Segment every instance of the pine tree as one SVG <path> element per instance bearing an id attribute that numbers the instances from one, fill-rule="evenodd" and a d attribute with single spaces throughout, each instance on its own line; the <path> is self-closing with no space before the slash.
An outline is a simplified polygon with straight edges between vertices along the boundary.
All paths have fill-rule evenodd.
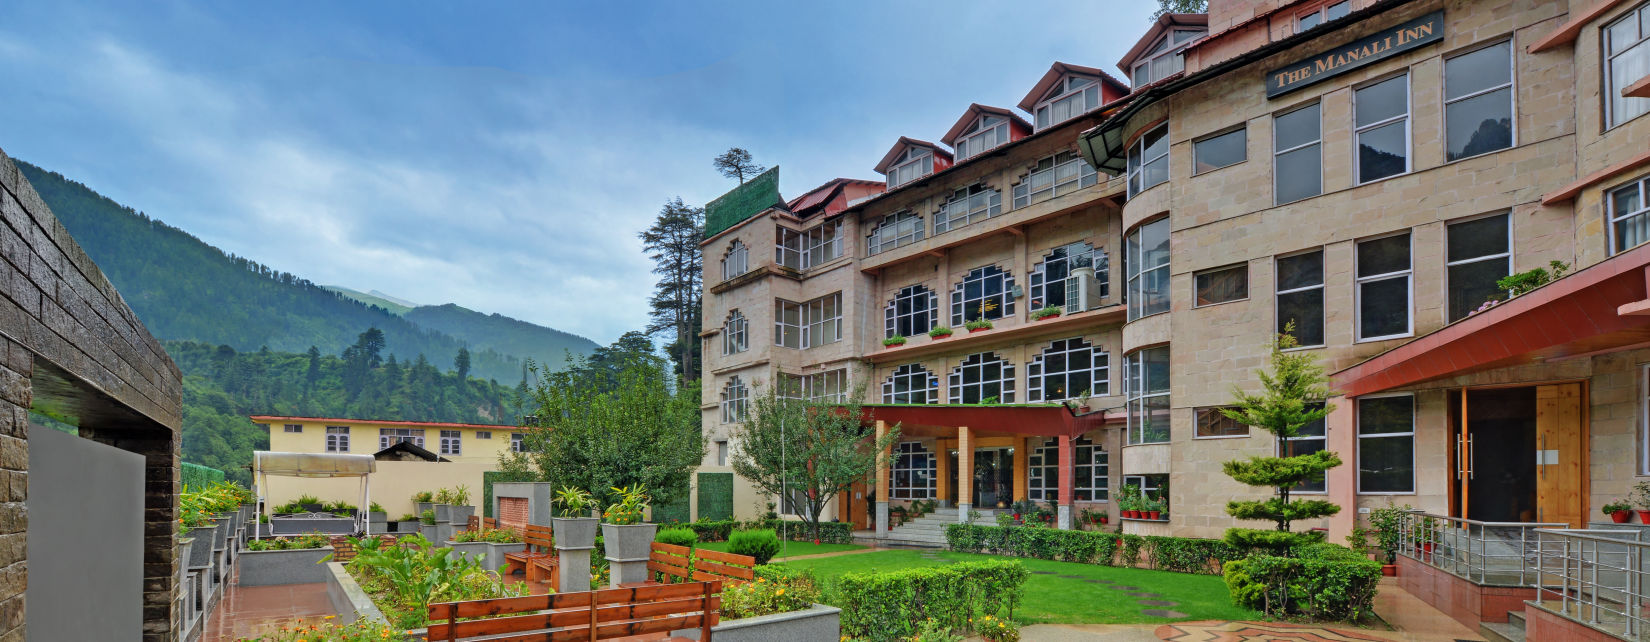
<path id="1" fill-rule="evenodd" d="M 737 179 L 742 185 L 749 178 L 762 173 L 767 168 L 754 162 L 751 153 L 742 148 L 734 147 L 713 159 L 713 165 L 724 177 Z"/>
<path id="2" fill-rule="evenodd" d="M 458 380 L 462 382 L 468 380 L 471 364 L 470 354 L 466 347 L 460 347 L 454 361 L 454 365 Z"/>
<path id="3" fill-rule="evenodd" d="M 703 232 L 704 208 L 686 206 L 679 196 L 663 206 L 654 224 L 639 235 L 655 266 L 652 271 L 660 277 L 649 301 L 651 321 L 645 331 L 650 335 L 668 331 L 672 341 L 667 346 L 682 381 L 696 378 L 702 342 L 697 340 L 697 331 L 701 324 L 702 260 L 699 245 Z"/>
<path id="4" fill-rule="evenodd" d="M 1292 521 L 1331 516 L 1339 512 L 1341 506 L 1324 500 L 1291 500 L 1291 491 L 1301 483 L 1321 481 L 1326 471 L 1343 463 L 1333 451 L 1324 450 L 1304 455 L 1283 457 L 1251 457 L 1246 460 L 1231 460 L 1223 464 L 1224 473 L 1244 485 L 1275 488 L 1275 496 L 1267 500 L 1229 501 L 1225 512 L 1240 520 L 1273 521 L 1274 530 L 1229 528 L 1224 536 L 1227 543 L 1240 548 L 1266 548 L 1285 554 L 1295 546 L 1321 540 L 1321 535 L 1291 532 Z M 1288 351 L 1298 345 L 1292 334 L 1292 326 L 1274 339 L 1270 359 L 1270 371 L 1259 372 L 1262 392 L 1257 394 L 1234 390 L 1235 408 L 1223 409 L 1223 414 L 1234 421 L 1269 432 L 1281 442 L 1296 437 L 1302 427 L 1324 419 L 1334 408 L 1322 402 L 1329 396 L 1328 381 L 1322 368 L 1309 353 Z"/>

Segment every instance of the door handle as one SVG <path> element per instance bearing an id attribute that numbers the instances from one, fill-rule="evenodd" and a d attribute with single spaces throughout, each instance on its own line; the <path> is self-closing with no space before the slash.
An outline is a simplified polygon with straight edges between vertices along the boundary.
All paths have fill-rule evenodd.
<path id="1" fill-rule="evenodd" d="M 1469 435 L 1466 437 L 1467 446 L 1466 452 L 1467 462 L 1466 476 L 1470 480 L 1474 478 L 1475 465 L 1474 446 L 1473 436 Z"/>

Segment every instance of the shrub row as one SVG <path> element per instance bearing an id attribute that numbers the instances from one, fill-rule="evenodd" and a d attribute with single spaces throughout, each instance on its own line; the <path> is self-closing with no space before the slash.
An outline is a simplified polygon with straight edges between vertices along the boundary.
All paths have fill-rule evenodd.
<path id="1" fill-rule="evenodd" d="M 948 548 L 954 551 L 976 553 L 983 552 L 1032 558 L 1128 567 L 1144 565 L 1151 569 L 1204 574 L 1219 574 L 1224 562 L 1241 558 L 1245 553 L 1219 540 L 1191 538 L 1130 535 L 1096 531 L 1063 530 L 1039 527 L 1006 527 L 960 524 L 947 525 L 946 536 Z"/>
<path id="2" fill-rule="evenodd" d="M 1010 617 L 1022 598 L 1028 573 L 1021 563 L 1010 560 L 991 560 L 892 571 L 843 574 L 833 585 L 831 603 L 842 608 L 841 627 L 843 635 L 871 640 L 904 640 L 916 635 L 923 622 L 932 619 L 955 630 L 971 630 L 970 620 L 987 615 Z"/>
<path id="3" fill-rule="evenodd" d="M 789 521 L 777 519 L 766 519 L 747 523 L 744 527 L 754 529 L 772 529 L 779 533 L 786 539 L 792 541 L 812 541 L 811 530 L 807 524 L 799 521 Z M 851 544 L 853 540 L 853 528 L 851 523 L 845 522 L 820 522 L 820 541 L 824 543 Z"/>
<path id="4" fill-rule="evenodd" d="M 1332 544 L 1316 544 L 1296 548 L 1294 557 L 1255 555 L 1244 559 L 1228 561 L 1224 566 L 1224 578 L 1235 604 L 1261 611 L 1272 617 L 1304 616 L 1311 619 L 1353 621 L 1371 613 L 1381 577 L 1381 565 L 1345 547 Z"/>

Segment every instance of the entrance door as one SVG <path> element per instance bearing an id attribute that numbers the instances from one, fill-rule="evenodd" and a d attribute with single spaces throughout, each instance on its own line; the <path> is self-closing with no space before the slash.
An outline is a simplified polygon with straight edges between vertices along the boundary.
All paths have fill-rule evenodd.
<path id="1" fill-rule="evenodd" d="M 1588 460 L 1586 450 L 1584 394 L 1580 383 L 1537 386 L 1537 453 L 1536 457 L 1538 522 L 1567 523 L 1573 528 L 1584 528 L 1588 510 L 1584 500 Z"/>
<path id="2" fill-rule="evenodd" d="M 1533 454 L 1537 449 L 1537 390 L 1533 386 L 1471 390 L 1466 391 L 1466 406 L 1462 408 L 1459 393 L 1450 393 L 1452 423 L 1458 427 L 1454 448 L 1458 510 L 1457 514 L 1473 520 L 1497 522 L 1536 522 L 1537 505 L 1536 470 Z M 1465 430 L 1460 430 L 1462 414 L 1466 415 Z"/>
<path id="3" fill-rule="evenodd" d="M 1007 448 L 989 448 L 976 450 L 974 455 L 973 506 L 989 508 L 994 507 L 1003 508 L 1013 501 L 1013 489 L 1014 459 L 1012 450 Z"/>

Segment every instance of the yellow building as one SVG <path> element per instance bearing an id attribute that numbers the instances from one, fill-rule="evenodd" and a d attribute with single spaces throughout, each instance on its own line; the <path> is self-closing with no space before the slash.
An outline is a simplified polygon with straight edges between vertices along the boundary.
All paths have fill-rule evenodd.
<path id="1" fill-rule="evenodd" d="M 480 507 L 482 500 L 482 474 L 497 469 L 500 455 L 520 447 L 523 432 L 517 426 L 499 425 L 254 415 L 249 418 L 268 431 L 270 452 L 379 454 L 402 441 L 428 452 L 429 457 L 409 456 L 404 452 L 380 455 L 376 471 L 371 477 L 371 500 L 382 505 L 392 520 L 415 511 L 410 498 L 415 492 L 465 486 L 471 491 L 469 504 Z M 355 479 L 269 478 L 266 493 L 268 505 L 275 506 L 309 493 L 326 501 L 359 501 Z"/>

